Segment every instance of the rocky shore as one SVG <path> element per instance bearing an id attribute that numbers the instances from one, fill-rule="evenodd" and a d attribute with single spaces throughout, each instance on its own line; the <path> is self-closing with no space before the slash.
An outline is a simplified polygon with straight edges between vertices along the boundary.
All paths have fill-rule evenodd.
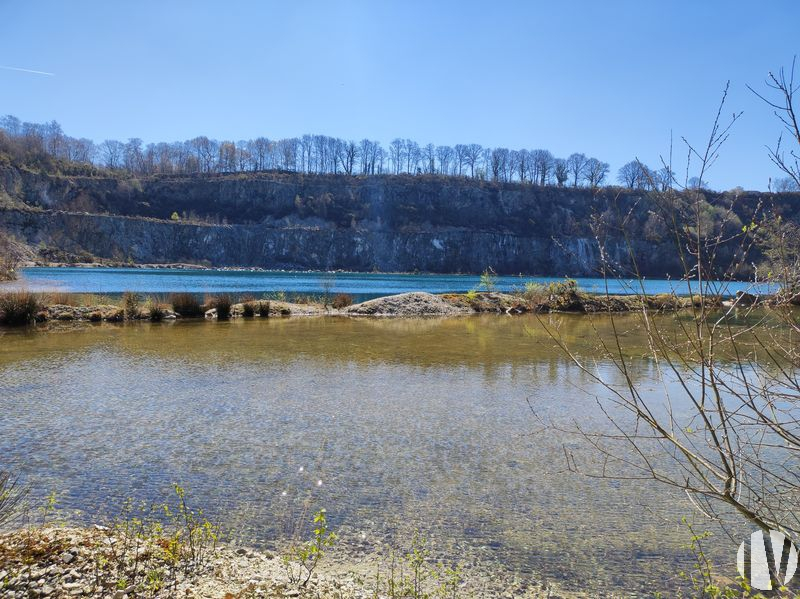
<path id="1" fill-rule="evenodd" d="M 15 322 L 121 322 L 127 320 L 166 321 L 191 318 L 222 319 L 233 318 L 307 316 L 400 317 L 453 316 L 484 313 L 511 314 L 559 312 L 574 313 L 622 313 L 645 309 L 664 312 L 681 310 L 701 305 L 699 297 L 682 297 L 668 294 L 648 296 L 624 295 L 593 295 L 578 291 L 573 285 L 561 284 L 557 289 L 515 294 L 492 292 L 438 295 L 422 292 L 412 292 L 379 298 L 352 305 L 348 301 L 337 304 L 336 297 L 332 301 L 315 298 L 291 302 L 284 299 L 252 299 L 235 303 L 226 298 L 226 307 L 221 316 L 215 304 L 220 298 L 208 298 L 205 305 L 196 300 L 190 314 L 167 298 L 149 298 L 133 310 L 105 299 L 88 296 L 88 301 L 73 301 L 69 294 L 34 294 L 23 291 L 12 291 L 0 295 L 0 324 Z M 703 298 L 707 308 L 733 305 L 750 306 L 760 303 L 758 298 L 744 295 L 733 300 L 710 297 Z M 12 319 L 7 313 L 23 304 L 31 315 Z"/>
<path id="2" fill-rule="evenodd" d="M 582 596 L 560 592 L 544 584 L 521 581 L 513 577 L 480 570 L 460 572 L 457 577 L 425 576 L 425 594 L 408 594 L 408 566 L 402 575 L 398 574 L 400 566 L 387 563 L 385 557 L 370 552 L 338 550 L 321 560 L 306 583 L 290 580 L 286 562 L 280 553 L 218 544 L 188 567 L 184 557 L 175 560 L 170 557 L 167 539 L 143 539 L 134 545 L 125 538 L 125 530 L 96 525 L 90 528 L 60 527 L 52 526 L 22 530 L 0 535 L 0 596 L 10 599 L 80 597 L 122 599 L 138 597 L 165 598 L 169 597 L 235 599 L 284 597 L 354 599 L 393 597 L 473 597 L 498 598 L 525 597 L 534 599 Z"/>

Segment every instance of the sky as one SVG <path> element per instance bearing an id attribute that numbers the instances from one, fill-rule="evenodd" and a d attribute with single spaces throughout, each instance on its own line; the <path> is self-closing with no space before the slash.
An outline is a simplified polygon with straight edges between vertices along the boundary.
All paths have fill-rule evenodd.
<path id="1" fill-rule="evenodd" d="M 614 180 L 618 168 L 635 157 L 654 167 L 669 159 L 671 134 L 675 171 L 684 176 L 687 151 L 681 137 L 700 147 L 706 143 L 726 81 L 731 80 L 724 116 L 744 112 L 706 179 L 714 189 L 766 189 L 770 178 L 781 175 L 769 160 L 765 146 L 774 144 L 782 128 L 770 109 L 745 86 L 763 90 L 765 77 L 800 54 L 800 1 L 794 0 L 559 1 L 383 0 L 216 2 L 166 0 L 129 2 L 0 0 L 0 66 L 39 72 L 0 68 L 0 113 L 35 122 L 58 120 L 67 134 L 95 140 L 141 138 L 146 142 L 185 140 L 199 135 L 235 140 L 264 136 L 274 139 L 316 133 L 357 140 L 367 137 L 385 144 L 397 137 L 437 144 L 477 143 L 492 147 L 547 149 L 560 157 L 579 151 L 610 163 Z"/>

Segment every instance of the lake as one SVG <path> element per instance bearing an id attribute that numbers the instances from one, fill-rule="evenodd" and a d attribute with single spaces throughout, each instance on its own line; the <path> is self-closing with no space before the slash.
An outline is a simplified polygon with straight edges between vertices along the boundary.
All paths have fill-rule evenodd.
<path id="1" fill-rule="evenodd" d="M 590 479 L 566 470 L 564 446 L 580 450 L 581 439 L 557 431 L 542 421 L 609 430 L 594 398 L 605 392 L 560 353 L 535 316 L 481 316 L 423 319 L 300 318 L 87 325 L 43 330 L 0 329 L 0 464 L 19 472 L 40 495 L 56 490 L 61 508 L 86 523 L 116 513 L 125 497 L 155 502 L 166 497 L 173 481 L 185 485 L 194 504 L 204 507 L 235 539 L 266 547 L 286 535 L 305 501 L 326 509 L 344 544 L 366 538 L 372 546 L 405 547 L 416 529 L 427 535 L 436 556 L 590 588 L 623 590 L 632 594 L 676 585 L 678 569 L 689 567 L 688 533 L 679 520 L 694 513 L 686 498 L 650 483 Z M 548 315 L 580 356 L 596 356 L 598 338 L 611 334 L 609 317 Z M 645 341 L 634 314 L 615 318 L 629 355 L 645 355 Z M 633 374 L 651 397 L 660 397 L 651 362 L 636 359 Z M 134 272 L 122 276 L 190 282 L 208 274 Z M 729 558 L 718 565 L 727 573 L 736 547 L 721 536 L 710 552 Z M 290 280 L 287 275 L 230 273 L 215 275 L 241 281 Z M 112 284 L 114 271 L 90 271 Z M 674 316 L 663 316 L 661 326 L 677 326 Z M 57 270 L 66 277 L 79 276 L 74 270 Z M 613 369 L 601 362 L 597 367 L 613 376 Z"/>
<path id="2" fill-rule="evenodd" d="M 119 268 L 51 268 L 36 267 L 22 269 L 22 280 L 12 284 L 36 291 L 58 290 L 68 292 L 118 294 L 127 291 L 156 294 L 172 292 L 189 292 L 201 294 L 222 292 L 259 294 L 282 291 L 288 294 L 321 294 L 327 284 L 334 293 L 350 293 L 358 301 L 410 291 L 424 291 L 432 293 L 463 292 L 481 288 L 480 276 L 473 275 L 362 273 L 340 272 L 336 273 L 275 271 L 199 270 Z M 642 292 L 642 288 L 637 281 L 594 278 L 578 278 L 579 286 L 587 292 L 625 294 Z M 528 282 L 543 283 L 564 280 L 557 277 L 520 276 L 500 276 L 496 278 L 496 289 L 502 291 L 522 290 Z M 690 287 L 685 281 L 644 280 L 644 291 L 651 294 L 676 292 L 680 295 L 689 295 Z M 743 282 L 715 282 L 710 285 L 710 291 L 724 295 L 733 295 L 738 291 L 767 292 L 766 286 Z M 697 289 L 696 282 L 691 289 Z"/>

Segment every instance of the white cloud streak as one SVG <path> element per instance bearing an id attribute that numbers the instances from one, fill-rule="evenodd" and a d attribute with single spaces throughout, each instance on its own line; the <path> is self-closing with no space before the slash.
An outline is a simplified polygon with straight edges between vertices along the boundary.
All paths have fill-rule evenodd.
<path id="1" fill-rule="evenodd" d="M 35 70 L 15 67 L 0 65 L 0 69 L 16 71 L 42 75 L 49 76 L 55 76 L 55 74 L 53 73 Z"/>

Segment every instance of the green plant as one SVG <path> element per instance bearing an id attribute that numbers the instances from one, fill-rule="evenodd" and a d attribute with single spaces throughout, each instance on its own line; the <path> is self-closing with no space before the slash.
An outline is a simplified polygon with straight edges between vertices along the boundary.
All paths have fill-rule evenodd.
<path id="1" fill-rule="evenodd" d="M 426 561 L 429 557 L 429 552 L 426 546 L 427 540 L 416 531 L 413 536 L 411 550 L 405 557 L 411 569 L 412 575 L 411 581 L 414 598 L 424 597 L 424 583 L 428 576 L 428 573 L 425 567 Z"/>
<path id="2" fill-rule="evenodd" d="M 443 599 L 453 599 L 459 596 L 459 589 L 463 580 L 463 571 L 459 564 L 449 566 L 442 564 L 429 565 L 431 558 L 426 539 L 418 532 L 414 532 L 409 550 L 398 559 L 395 553 L 392 553 L 387 572 L 382 581 L 379 569 L 376 573 L 374 587 L 375 596 L 387 596 L 391 599 L 429 599 L 435 597 Z"/>
<path id="3" fill-rule="evenodd" d="M 122 294 L 122 303 L 125 320 L 132 320 L 138 318 L 140 314 L 139 306 L 140 298 L 138 294 L 134 292 L 127 291 Z"/>
<path id="4" fill-rule="evenodd" d="M 469 302 L 473 302 L 477 300 L 478 294 L 477 290 L 473 289 L 468 291 L 467 291 L 465 295 L 466 298 Z"/>
<path id="5" fill-rule="evenodd" d="M 57 504 L 57 496 L 55 491 L 51 491 L 48 495 L 47 499 L 44 505 L 39 508 L 41 516 L 41 526 L 43 527 L 46 525 L 48 516 L 54 511 Z"/>
<path id="6" fill-rule="evenodd" d="M 524 284 L 524 290 L 522 293 L 523 298 L 529 302 L 536 303 L 543 301 L 547 294 L 546 291 L 546 287 L 540 283 L 529 281 Z"/>
<path id="7" fill-rule="evenodd" d="M 252 317 L 255 315 L 255 311 L 256 305 L 252 302 L 249 301 L 242 304 L 242 311 L 243 309 L 242 315 L 245 317 Z"/>
<path id="8" fill-rule="evenodd" d="M 0 324 L 11 325 L 20 325 L 29 324 L 34 322 L 37 314 L 41 308 L 38 297 L 33 293 L 26 291 L 14 291 L 6 293 L 0 294 Z"/>
<path id="9" fill-rule="evenodd" d="M 484 288 L 486 292 L 493 293 L 496 287 L 497 279 L 496 272 L 490 267 L 486 268 L 481 275 L 480 280 L 479 286 Z"/>
<path id="10" fill-rule="evenodd" d="M 104 530 L 107 538 L 94 560 L 96 587 L 105 587 L 104 581 L 112 581 L 118 590 L 133 588 L 137 594 L 156 594 L 168 589 L 173 597 L 179 577 L 202 571 L 209 565 L 210 556 L 215 552 L 220 530 L 205 518 L 201 510 L 194 510 L 188 506 L 185 490 L 175 483 L 174 489 L 177 502 L 149 505 L 126 500 L 112 526 Z"/>
<path id="11" fill-rule="evenodd" d="M 177 293 L 170 296 L 170 302 L 175 312 L 182 317 L 200 317 L 204 315 L 203 309 L 197 297 L 191 293 Z"/>
<path id="12" fill-rule="evenodd" d="M 440 582 L 436 594 L 442 599 L 456 599 L 459 587 L 463 579 L 463 573 L 460 565 L 452 566 L 440 566 L 436 573 L 436 577 Z"/>
<path id="13" fill-rule="evenodd" d="M 262 300 L 257 303 L 257 311 L 259 316 L 265 318 L 269 317 L 270 307 L 270 301 L 266 300 Z"/>
<path id="14" fill-rule="evenodd" d="M 299 545 L 293 545 L 283 557 L 283 561 L 290 583 L 302 586 L 306 586 L 319 563 L 323 559 L 326 549 L 333 547 L 336 541 L 336 534 L 328 529 L 325 509 L 321 509 L 315 515 L 313 521 L 314 526 L 311 539 Z"/>

